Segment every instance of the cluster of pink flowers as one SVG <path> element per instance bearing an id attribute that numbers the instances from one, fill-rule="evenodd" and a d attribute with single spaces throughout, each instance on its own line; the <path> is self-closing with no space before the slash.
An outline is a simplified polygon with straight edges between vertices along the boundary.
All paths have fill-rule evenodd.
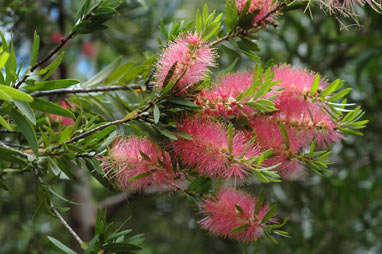
<path id="1" fill-rule="evenodd" d="M 157 144 L 146 138 L 141 138 L 132 136 L 126 139 L 122 138 L 116 141 L 109 152 L 108 156 L 100 158 L 102 166 L 106 172 L 106 174 L 117 179 L 118 186 L 121 190 L 136 191 L 140 191 L 145 189 L 150 186 L 161 188 L 172 184 L 176 176 L 172 166 L 169 154 L 161 149 Z"/>
<path id="2" fill-rule="evenodd" d="M 276 7 L 277 1 L 269 0 L 252 0 L 248 11 L 250 13 L 254 13 L 252 12 L 258 11 L 258 13 L 254 18 L 252 22 L 253 24 L 265 18 L 264 22 L 268 21 L 272 22 L 276 14 L 269 15 L 268 13 L 269 13 Z M 248 0 L 236 0 L 236 6 L 240 13 L 241 12 L 242 12 Z M 267 17 L 265 16 L 270 15 Z"/>
<path id="3" fill-rule="evenodd" d="M 192 167 L 199 173 L 210 177 L 233 178 L 243 178 L 249 175 L 250 170 L 240 161 L 248 159 L 254 156 L 259 155 L 260 151 L 256 145 L 250 143 L 248 138 L 244 133 L 237 131 L 233 132 L 232 143 L 232 152 L 229 153 L 227 129 L 225 125 L 209 117 L 195 116 L 191 118 L 187 117 L 182 121 L 177 124 L 177 128 L 192 137 L 192 140 L 188 139 L 180 138 L 172 143 L 175 153 L 180 156 L 183 162 Z"/>
<path id="4" fill-rule="evenodd" d="M 171 80 L 174 82 L 178 79 L 180 79 L 177 85 L 177 87 L 183 95 L 187 90 L 200 81 L 209 73 L 208 67 L 214 67 L 215 63 L 214 61 L 217 55 L 216 50 L 210 47 L 209 43 L 204 42 L 200 35 L 193 33 L 181 34 L 177 39 L 169 43 L 166 49 L 164 49 L 156 65 L 156 71 L 155 75 L 158 86 L 162 86 L 168 73 L 173 65 L 176 63 L 176 67 Z"/>
<path id="5" fill-rule="evenodd" d="M 260 208 L 257 214 L 255 214 L 255 208 L 257 200 L 249 194 L 231 188 L 222 190 L 217 194 L 216 198 L 209 198 L 201 204 L 201 211 L 206 217 L 199 221 L 202 227 L 217 235 L 245 243 L 253 242 L 261 237 L 266 226 L 262 221 L 269 209 L 267 204 L 260 204 Z M 274 223 L 278 220 L 272 218 L 267 223 Z M 235 229 L 242 226 L 242 230 L 235 232 Z"/>
<path id="6" fill-rule="evenodd" d="M 247 106 L 239 104 L 236 98 L 239 94 L 247 90 L 252 84 L 253 76 L 252 72 L 248 71 L 244 71 L 220 77 L 218 81 L 210 88 L 204 89 L 199 93 L 196 103 L 202 107 L 204 113 L 213 116 L 222 116 L 228 119 L 234 117 L 239 118 L 244 116 L 246 117 L 251 114 L 254 110 Z M 242 102 L 250 98 L 246 98 L 240 102 Z"/>

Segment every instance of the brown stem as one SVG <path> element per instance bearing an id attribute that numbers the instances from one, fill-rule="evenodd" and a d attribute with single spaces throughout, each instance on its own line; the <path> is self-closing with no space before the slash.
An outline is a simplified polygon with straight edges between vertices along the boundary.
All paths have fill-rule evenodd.
<path id="1" fill-rule="evenodd" d="M 71 94 L 83 93 L 102 92 L 112 91 L 125 90 L 138 89 L 141 87 L 137 85 L 132 85 L 134 86 L 115 86 L 107 87 L 87 88 L 66 88 L 51 90 L 43 91 L 39 91 L 31 93 L 30 96 L 35 97 L 39 97 L 52 95 Z"/>
<path id="2" fill-rule="evenodd" d="M 68 41 L 75 37 L 78 33 L 78 31 L 72 31 L 66 38 L 62 39 L 61 38 L 61 43 L 46 56 L 41 60 L 35 64 L 31 67 L 30 68 L 30 72 L 34 72 L 35 70 L 41 66 L 57 53 Z M 15 86 L 16 90 L 17 89 L 21 86 L 21 84 L 25 82 L 28 77 L 30 76 L 29 74 L 25 74 L 22 78 L 22 79 L 17 82 Z M 82 21 L 88 20 L 92 16 L 94 12 L 103 2 L 102 0 L 89 14 L 82 19 Z"/>
<path id="3" fill-rule="evenodd" d="M 58 211 L 54 205 L 53 202 L 50 202 L 50 208 L 53 213 L 58 217 L 61 222 L 67 229 L 81 246 L 84 242 L 81 239 L 77 234 L 70 226 L 65 220 L 62 216 Z"/>

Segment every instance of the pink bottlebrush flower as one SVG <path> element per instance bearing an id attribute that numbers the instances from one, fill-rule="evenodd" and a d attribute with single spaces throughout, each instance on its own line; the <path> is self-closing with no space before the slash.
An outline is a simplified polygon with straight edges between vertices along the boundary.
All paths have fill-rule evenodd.
<path id="1" fill-rule="evenodd" d="M 165 48 L 160 56 L 156 65 L 156 71 L 155 75 L 158 86 L 162 86 L 166 76 L 175 62 L 177 63 L 173 76 L 171 80 L 176 81 L 184 73 L 185 73 L 177 85 L 178 89 L 183 93 L 185 93 L 187 89 L 203 79 L 209 71 L 208 67 L 214 67 L 215 63 L 214 61 L 217 55 L 216 50 L 207 43 L 203 41 L 202 37 L 196 34 L 188 33 L 189 34 L 184 34 L 168 44 L 167 48 Z"/>
<path id="2" fill-rule="evenodd" d="M 213 234 L 246 243 L 254 242 L 262 236 L 263 232 L 263 228 L 267 225 L 261 222 L 265 215 L 269 209 L 267 204 L 262 204 L 258 213 L 254 215 L 256 203 L 257 202 L 255 198 L 249 194 L 235 189 L 226 189 L 219 192 L 216 198 L 209 198 L 201 204 L 201 213 L 207 216 L 198 222 L 203 226 L 201 227 L 208 230 Z M 241 231 L 232 233 L 231 230 L 244 225 L 248 225 Z M 272 218 L 267 223 L 272 223 L 276 222 L 276 219 Z"/>
<path id="3" fill-rule="evenodd" d="M 63 125 L 61 126 L 70 126 L 74 124 L 74 119 L 70 118 L 71 117 L 66 117 L 60 116 L 53 114 L 49 114 L 49 118 L 53 121 L 59 122 Z M 63 100 L 60 103 L 61 107 L 67 109 L 68 107 L 67 103 Z"/>
<path id="4" fill-rule="evenodd" d="M 56 33 L 51 34 L 50 38 L 51 42 L 55 43 L 56 44 L 60 44 L 62 39 L 66 38 L 65 37 L 65 35 L 59 32 L 54 32 Z"/>
<path id="5" fill-rule="evenodd" d="M 340 133 L 335 129 L 339 126 L 331 118 L 328 113 L 323 110 L 323 104 L 318 100 L 314 103 L 310 93 L 311 87 L 315 77 L 316 73 L 305 69 L 297 68 L 285 65 L 272 68 L 275 74 L 274 80 L 281 80 L 280 85 L 285 88 L 280 94 L 278 98 L 274 100 L 276 106 L 279 110 L 272 116 L 273 120 L 279 123 L 283 123 L 295 133 L 290 134 L 300 140 L 296 146 L 297 149 L 311 143 L 315 136 L 318 144 L 322 146 L 338 141 L 341 137 Z M 320 79 L 318 91 L 325 89 L 327 85 L 326 79 Z"/>
<path id="6" fill-rule="evenodd" d="M 257 145 L 265 150 L 273 148 L 274 157 L 265 161 L 264 164 L 265 167 L 275 165 L 279 163 L 282 163 L 277 169 L 282 177 L 289 179 L 294 177 L 303 175 L 303 168 L 294 157 L 295 154 L 300 151 L 302 145 L 306 144 L 306 137 L 302 133 L 295 131 L 287 126 L 285 128 L 288 134 L 289 144 L 289 150 L 285 145 L 280 129 L 279 123 L 275 122 L 271 118 L 263 117 L 258 117 L 250 121 L 250 125 L 258 139 L 257 140 Z"/>
<path id="7" fill-rule="evenodd" d="M 252 22 L 253 24 L 261 20 L 264 21 L 262 22 L 268 21 L 272 22 L 274 18 L 277 14 L 270 15 L 269 17 L 265 18 L 276 6 L 277 1 L 273 3 L 273 0 L 252 0 L 250 6 L 249 11 L 247 12 L 252 13 L 256 11 L 260 11 L 259 12 L 254 18 Z M 241 12 L 242 12 L 248 0 L 236 0 L 236 6 L 240 13 Z"/>
<path id="8" fill-rule="evenodd" d="M 243 178 L 249 174 L 249 169 L 240 162 L 241 159 L 248 159 L 259 154 L 259 149 L 249 142 L 249 138 L 244 133 L 237 131 L 234 132 L 232 142 L 232 154 L 229 154 L 228 139 L 227 128 L 221 123 L 208 118 L 197 116 L 192 117 L 194 118 L 187 117 L 177 125 L 178 129 L 186 133 L 191 136 L 193 140 L 184 139 L 180 138 L 172 143 L 175 153 L 179 155 L 184 163 L 195 168 L 195 170 L 201 174 L 211 177 L 238 178 Z"/>
<path id="9" fill-rule="evenodd" d="M 175 174 L 172 168 L 171 160 L 169 154 L 161 149 L 160 147 L 147 138 L 131 137 L 125 139 L 120 139 L 115 143 L 110 151 L 108 156 L 100 158 L 101 162 L 101 167 L 103 167 L 106 173 L 116 178 L 121 190 L 140 191 L 145 189 L 149 186 L 152 186 L 160 188 L 164 185 L 171 184 L 174 180 Z M 132 178 L 139 176 L 136 180 L 131 180 Z"/>
<path id="10" fill-rule="evenodd" d="M 209 115 L 215 116 L 217 115 L 222 116 L 228 119 L 234 116 L 239 117 L 243 116 L 243 114 L 248 115 L 255 110 L 247 106 L 243 105 L 238 105 L 236 98 L 239 94 L 247 90 L 251 86 L 253 78 L 253 74 L 249 71 L 245 71 L 226 75 L 219 78 L 212 88 L 202 90 L 197 98 L 197 104 L 203 107 L 203 112 Z"/>

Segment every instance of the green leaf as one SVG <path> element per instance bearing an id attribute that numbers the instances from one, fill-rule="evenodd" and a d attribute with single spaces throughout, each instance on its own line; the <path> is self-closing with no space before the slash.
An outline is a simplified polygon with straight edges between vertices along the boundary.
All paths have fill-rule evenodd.
<path id="1" fill-rule="evenodd" d="M 228 139 L 228 144 L 229 154 L 232 154 L 232 150 L 233 134 L 233 127 L 231 123 L 228 126 L 228 133 L 227 131 Z"/>
<path id="2" fill-rule="evenodd" d="M 326 100 L 330 102 L 336 101 L 342 98 L 348 94 L 352 91 L 352 88 L 348 88 L 344 89 L 340 91 L 331 97 Z"/>
<path id="3" fill-rule="evenodd" d="M 261 223 L 265 223 L 269 221 L 274 215 L 277 209 L 277 204 L 274 204 L 267 212 L 264 216 L 261 222 Z"/>
<path id="4" fill-rule="evenodd" d="M 54 114 L 61 116 L 68 117 L 74 119 L 75 119 L 75 115 L 70 111 L 56 104 L 49 101 L 37 98 L 35 98 L 35 100 L 29 105 L 34 109 L 39 110 L 47 113 Z"/>
<path id="5" fill-rule="evenodd" d="M 68 254 L 76 254 L 76 252 L 72 250 L 68 247 L 56 239 L 50 236 L 47 236 L 50 241 L 57 247 L 61 250 Z"/>
<path id="6" fill-rule="evenodd" d="M 0 91 L 0 99 L 3 100 L 8 101 L 12 100 L 12 97 L 8 95 L 8 94 L 1 90 Z"/>
<path id="7" fill-rule="evenodd" d="M 264 197 L 264 189 L 262 189 L 258 197 L 255 207 L 254 211 L 254 215 L 257 216 L 263 203 Z"/>
<path id="8" fill-rule="evenodd" d="M 320 93 L 320 97 L 323 98 L 329 95 L 334 92 L 341 86 L 340 84 L 344 82 L 339 79 L 338 79 L 334 81 L 329 85 L 329 86 Z"/>
<path id="9" fill-rule="evenodd" d="M 30 61 L 30 66 L 32 66 L 36 63 L 38 55 L 39 48 L 40 42 L 39 36 L 35 30 L 34 36 L 34 40 L 32 48 L 31 56 Z"/>
<path id="10" fill-rule="evenodd" d="M 9 57 L 9 53 L 7 52 L 3 52 L 0 56 L 0 70 L 4 67 Z"/>
<path id="11" fill-rule="evenodd" d="M 0 85 L 0 90 L 8 95 L 13 99 L 16 99 L 20 101 L 31 102 L 33 101 L 33 97 L 32 97 L 29 95 L 14 88 L 8 86 L 2 85 Z"/>
<path id="12" fill-rule="evenodd" d="M 192 101 L 186 100 L 187 99 L 177 98 L 171 98 L 167 100 L 169 101 L 169 102 L 180 105 L 194 108 L 200 107 Z"/>
<path id="13" fill-rule="evenodd" d="M 0 117 L 0 124 L 8 130 L 11 131 L 13 131 L 13 129 L 8 123 L 1 115 Z"/>
<path id="14" fill-rule="evenodd" d="M 355 131 L 351 129 L 347 128 L 339 128 L 337 129 L 346 134 L 347 134 L 355 136 L 362 136 L 365 135 L 361 132 Z"/>
<path id="15" fill-rule="evenodd" d="M 29 103 L 24 102 L 16 100 L 14 102 L 17 107 L 28 119 L 34 125 L 36 125 L 36 118 L 34 112 L 33 112 L 31 107 Z"/>
<path id="16" fill-rule="evenodd" d="M 312 145 L 310 145 L 309 156 L 312 157 L 315 150 L 316 142 L 316 140 L 314 139 L 311 144 Z"/>
<path id="17" fill-rule="evenodd" d="M 152 174 L 154 172 L 152 171 L 148 171 L 150 172 L 146 172 L 138 175 L 129 179 L 128 182 L 129 182 L 143 178 L 148 176 Z"/>
<path id="18" fill-rule="evenodd" d="M 155 125 L 156 124 L 159 122 L 160 116 L 160 112 L 159 108 L 155 103 L 153 111 Z"/>
<path id="19" fill-rule="evenodd" d="M 64 79 L 62 80 L 53 80 L 38 82 L 33 85 L 29 85 L 22 88 L 24 88 L 28 90 L 36 91 L 37 90 L 53 90 L 57 89 L 66 88 L 74 85 L 80 83 L 80 80 Z"/>
<path id="20" fill-rule="evenodd" d="M 244 214 L 244 212 L 242 208 L 237 204 L 235 204 L 236 213 L 239 214 Z"/>
<path id="21" fill-rule="evenodd" d="M 320 77 L 319 75 L 315 75 L 314 80 L 311 87 L 310 93 L 313 97 L 315 95 L 318 90 L 319 86 Z"/>
<path id="22" fill-rule="evenodd" d="M 31 147 L 36 156 L 37 154 L 38 156 L 38 145 L 35 131 L 29 121 L 25 119 L 22 115 L 15 110 L 13 110 L 10 114 L 11 117 L 15 122 L 17 126 L 23 134 Z"/>
<path id="23" fill-rule="evenodd" d="M 265 234 L 267 238 L 273 242 L 274 244 L 278 245 L 278 242 L 268 233 L 270 232 L 264 231 Z"/>
<path id="24" fill-rule="evenodd" d="M 242 231 L 246 229 L 250 226 L 249 224 L 245 224 L 234 228 L 229 232 L 231 233 L 236 233 Z"/>
<path id="25" fill-rule="evenodd" d="M 86 140 L 88 140 L 85 145 L 86 146 L 90 146 L 96 143 L 108 135 L 112 132 L 118 127 L 115 126 L 109 126 L 101 131 L 93 134 Z"/>
<path id="26" fill-rule="evenodd" d="M 158 129 L 160 133 L 169 138 L 172 140 L 177 140 L 177 137 L 171 132 L 164 128 L 159 127 Z"/>
<path id="27" fill-rule="evenodd" d="M 280 129 L 284 142 L 285 145 L 288 150 L 290 146 L 289 144 L 289 140 L 287 132 L 284 126 L 284 124 L 280 123 Z"/>
<path id="28" fill-rule="evenodd" d="M 163 89 L 162 96 L 164 96 L 174 87 L 176 83 L 174 82 L 170 82 L 171 79 L 173 75 L 177 65 L 177 62 L 175 62 L 171 67 L 167 74 L 166 75 L 165 79 L 162 85 Z"/>
<path id="29" fill-rule="evenodd" d="M 109 65 L 86 82 L 82 84 L 82 87 L 88 87 L 88 88 L 96 86 L 101 83 L 105 81 L 109 76 L 110 74 L 114 72 L 115 69 L 119 66 L 122 59 L 121 57 L 120 57 L 115 60 Z"/>

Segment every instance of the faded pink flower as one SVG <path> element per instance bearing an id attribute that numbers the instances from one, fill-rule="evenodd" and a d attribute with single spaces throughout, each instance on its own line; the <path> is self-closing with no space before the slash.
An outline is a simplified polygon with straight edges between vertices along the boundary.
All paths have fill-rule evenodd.
<path id="1" fill-rule="evenodd" d="M 253 196 L 242 191 L 231 189 L 222 190 L 217 194 L 216 198 L 210 197 L 201 204 L 201 213 L 207 216 L 198 222 L 203 226 L 201 227 L 208 230 L 213 234 L 246 243 L 254 242 L 262 236 L 263 232 L 263 227 L 265 227 L 267 223 L 274 223 L 278 220 L 272 218 L 266 223 L 261 222 L 265 215 L 269 209 L 267 204 L 262 204 L 258 213 L 254 214 L 257 201 Z M 244 225 L 248 225 L 241 231 L 232 233 L 231 230 Z"/>
<path id="2" fill-rule="evenodd" d="M 272 11 L 276 6 L 277 1 L 276 0 L 273 4 L 273 0 L 252 0 L 250 6 L 248 13 L 252 13 L 256 11 L 260 11 L 259 12 L 254 18 L 252 22 L 253 24 L 265 18 L 266 21 L 273 21 L 274 18 L 276 14 L 270 15 L 270 16 L 266 18 L 264 17 L 268 15 L 268 13 Z M 241 12 L 242 12 L 248 0 L 236 0 L 236 6 L 240 13 Z"/>
<path id="3" fill-rule="evenodd" d="M 59 122 L 63 125 L 61 126 L 70 126 L 74 124 L 74 119 L 73 119 L 69 117 L 65 117 L 53 114 L 49 114 L 49 118 L 53 121 Z M 60 103 L 61 107 L 67 109 L 68 107 L 67 103 L 63 100 Z"/>
<path id="4" fill-rule="evenodd" d="M 145 189 L 149 186 L 152 186 L 160 188 L 165 185 L 171 184 L 174 180 L 175 174 L 172 168 L 171 160 L 169 154 L 161 149 L 158 145 L 146 138 L 133 137 L 125 138 L 120 139 L 115 143 L 107 156 L 100 158 L 101 162 L 101 167 L 103 167 L 106 173 L 117 179 L 120 189 L 132 191 L 140 191 Z M 134 180 L 130 180 L 134 177 L 138 178 Z"/>
<path id="5" fill-rule="evenodd" d="M 173 76 L 171 80 L 175 81 L 185 73 L 177 85 L 177 86 L 181 93 L 185 93 L 188 88 L 189 88 L 203 79 L 209 71 L 208 67 L 214 67 L 215 63 L 214 61 L 217 55 L 216 50 L 207 43 L 203 41 L 202 37 L 196 34 L 188 33 L 189 34 L 184 34 L 168 44 L 167 48 L 165 48 L 160 56 L 156 65 L 156 71 L 155 75 L 158 85 L 162 86 L 166 76 L 175 62 L 177 63 Z"/>
<path id="6" fill-rule="evenodd" d="M 239 178 L 243 178 L 248 175 L 250 170 L 239 161 L 243 159 L 248 159 L 259 154 L 259 149 L 249 142 L 248 138 L 244 133 L 234 130 L 232 142 L 232 154 L 229 153 L 227 128 L 226 126 L 209 118 L 198 116 L 194 116 L 193 118 L 187 117 L 184 120 L 177 124 L 178 130 L 183 131 L 193 138 L 193 140 L 180 138 L 172 143 L 174 148 L 175 153 L 179 155 L 184 163 L 194 168 L 199 173 L 210 177 Z"/>
<path id="7" fill-rule="evenodd" d="M 382 8 L 382 3 L 381 1 L 373 0 L 342 0 L 344 1 L 336 0 L 319 0 L 318 2 L 321 7 L 327 10 L 331 13 L 338 13 L 343 16 L 346 17 L 353 17 L 357 15 L 356 11 L 355 11 L 357 6 L 362 7 L 363 7 L 367 4 L 377 12 L 381 12 Z"/>

